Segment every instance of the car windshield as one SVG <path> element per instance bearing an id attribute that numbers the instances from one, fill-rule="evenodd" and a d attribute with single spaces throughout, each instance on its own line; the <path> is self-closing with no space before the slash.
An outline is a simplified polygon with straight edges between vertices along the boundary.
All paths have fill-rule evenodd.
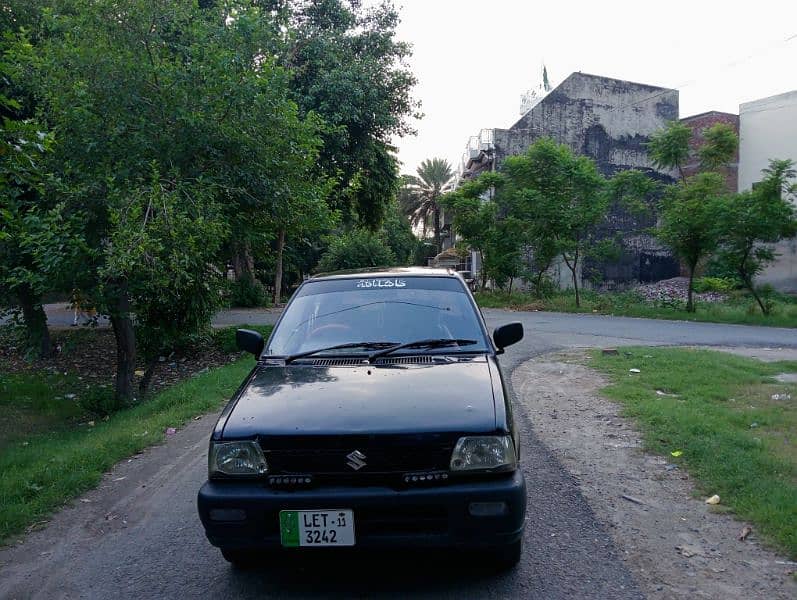
<path id="1" fill-rule="evenodd" d="M 487 351 L 488 347 L 475 309 L 461 282 L 453 277 L 388 277 L 353 279 L 337 279 L 308 282 L 300 288 L 286 310 L 270 341 L 266 354 L 286 356 L 342 344 L 385 342 L 398 344 L 434 338 L 477 340 L 477 343 L 460 348 L 455 345 L 420 349 L 402 349 L 396 353 L 421 352 L 447 353 Z M 367 347 L 329 350 L 330 354 L 369 353 Z"/>

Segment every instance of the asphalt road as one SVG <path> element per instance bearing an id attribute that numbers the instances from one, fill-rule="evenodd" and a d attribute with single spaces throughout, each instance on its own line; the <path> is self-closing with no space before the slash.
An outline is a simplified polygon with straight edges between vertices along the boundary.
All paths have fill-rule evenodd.
<path id="1" fill-rule="evenodd" d="M 237 572 L 206 541 L 195 511 L 195 495 L 206 474 L 206 446 L 213 415 L 192 423 L 162 445 L 116 467 L 104 480 L 102 486 L 54 517 L 48 526 L 31 534 L 23 544 L 0 552 L 0 598 L 188 598 L 214 596 L 244 598 L 283 597 L 387 597 L 515 598 L 638 598 L 642 596 L 613 542 L 580 493 L 577 485 L 533 434 L 528 418 L 520 414 L 524 458 L 523 464 L 528 486 L 528 512 L 523 559 L 515 570 L 501 575 L 479 567 L 457 555 L 410 553 L 378 555 L 342 554 L 267 564 L 255 572 Z M 672 344 L 797 349 L 795 330 L 546 313 L 519 313 L 497 310 L 484 310 L 490 328 L 516 319 L 525 323 L 526 339 L 507 350 L 501 361 L 508 377 L 515 367 L 532 356 L 569 347 L 638 344 Z M 246 323 L 258 322 L 251 313 L 240 318 Z"/>

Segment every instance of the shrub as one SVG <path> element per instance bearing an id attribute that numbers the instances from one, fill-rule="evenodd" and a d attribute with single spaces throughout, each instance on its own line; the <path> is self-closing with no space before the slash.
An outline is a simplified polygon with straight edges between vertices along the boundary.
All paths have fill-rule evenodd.
<path id="1" fill-rule="evenodd" d="M 739 286 L 737 280 L 731 277 L 717 277 L 705 276 L 695 280 L 693 284 L 695 292 L 700 293 L 709 292 L 730 293 Z"/>
<path id="2" fill-rule="evenodd" d="M 267 295 L 264 287 L 252 274 L 244 274 L 233 282 L 231 289 L 231 304 L 235 307 L 260 307 L 267 305 Z"/>
<path id="3" fill-rule="evenodd" d="M 112 389 L 100 387 L 91 387 L 79 394 L 78 399 L 78 403 L 81 408 L 90 414 L 99 417 L 104 417 L 112 414 L 124 407 L 117 399 L 114 394 Z"/>
<path id="4" fill-rule="evenodd" d="M 396 260 L 394 253 L 381 238 L 374 233 L 364 229 L 355 229 L 332 239 L 328 249 L 317 266 L 319 271 L 332 271 L 344 269 L 356 269 L 374 267 L 390 266 L 395 264 Z"/>

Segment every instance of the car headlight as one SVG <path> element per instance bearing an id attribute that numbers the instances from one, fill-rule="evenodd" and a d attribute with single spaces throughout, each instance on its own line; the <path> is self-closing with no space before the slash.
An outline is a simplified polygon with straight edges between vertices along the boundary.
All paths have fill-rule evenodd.
<path id="1" fill-rule="evenodd" d="M 510 436 L 467 436 L 459 439 L 452 453 L 450 464 L 451 471 L 478 471 L 499 472 L 512 471 L 516 469 L 517 463 L 514 445 Z"/>
<path id="2" fill-rule="evenodd" d="M 268 472 L 268 466 L 264 454 L 256 441 L 234 441 L 232 442 L 211 442 L 209 453 L 209 462 L 208 469 L 210 478 L 217 476 L 234 476 L 242 477 L 263 475 Z"/>

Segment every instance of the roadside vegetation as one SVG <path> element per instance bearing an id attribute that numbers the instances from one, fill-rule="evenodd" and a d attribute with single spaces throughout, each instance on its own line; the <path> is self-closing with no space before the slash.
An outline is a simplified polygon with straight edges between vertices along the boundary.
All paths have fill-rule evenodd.
<path id="1" fill-rule="evenodd" d="M 797 328 L 797 297 L 775 294 L 769 295 L 770 315 L 761 314 L 755 299 L 748 293 L 738 292 L 730 293 L 725 301 L 717 302 L 695 303 L 700 309 L 692 313 L 688 311 L 684 302 L 666 300 L 661 302 L 647 300 L 633 290 L 625 292 L 597 292 L 584 289 L 580 294 L 580 306 L 576 306 L 574 296 L 570 293 L 559 291 L 542 296 L 531 292 L 509 292 L 497 290 L 475 293 L 476 299 L 480 307 L 489 308 L 576 313 L 594 313 L 608 315 L 658 319 L 664 319 Z"/>
<path id="2" fill-rule="evenodd" d="M 643 432 L 646 448 L 665 457 L 668 461 L 687 469 L 697 482 L 699 493 L 706 497 L 717 494 L 721 500 L 716 510 L 729 509 L 742 519 L 749 520 L 760 535 L 788 553 L 792 561 L 797 557 L 797 384 L 777 382 L 774 375 L 797 372 L 797 361 L 769 363 L 713 351 L 665 348 L 632 347 L 620 349 L 617 355 L 594 354 L 589 363 L 607 374 L 612 383 L 602 391 L 610 398 L 623 403 L 625 415 L 635 419 Z"/>
<path id="3" fill-rule="evenodd" d="M 186 361 L 192 363 L 176 384 L 168 378 L 159 389 L 114 412 L 104 410 L 104 399 L 113 395 L 111 380 L 90 380 L 83 370 L 72 365 L 86 359 L 86 348 L 96 343 L 103 332 L 96 330 L 69 331 L 57 342 L 73 344 L 66 350 L 69 360 L 47 365 L 11 361 L 6 354 L 0 360 L 0 516 L 0 543 L 47 518 L 51 512 L 97 484 L 105 472 L 118 461 L 161 441 L 171 431 L 197 415 L 220 408 L 230 397 L 254 363 L 252 358 L 237 351 L 234 339 L 235 328 L 226 328 L 214 332 Z M 247 326 L 268 335 L 272 327 Z M 2 333 L 6 342 L 10 334 L 6 326 Z M 164 362 L 163 369 L 169 371 L 168 363 Z M 104 374 L 112 376 L 112 369 Z"/>

